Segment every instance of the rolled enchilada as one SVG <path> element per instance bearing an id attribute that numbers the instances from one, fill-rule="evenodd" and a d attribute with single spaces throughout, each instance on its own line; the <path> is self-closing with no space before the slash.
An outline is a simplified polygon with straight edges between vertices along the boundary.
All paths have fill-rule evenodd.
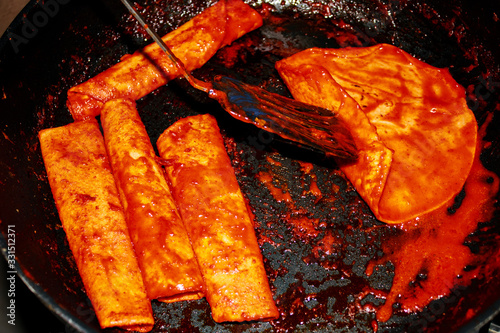
<path id="1" fill-rule="evenodd" d="M 251 219 L 215 119 L 208 114 L 181 119 L 165 131 L 157 141 L 157 146 L 162 158 L 169 162 L 165 168 L 172 185 L 173 194 L 187 229 L 206 284 L 206 297 L 211 307 L 213 319 L 217 322 L 236 321 L 269 320 L 277 318 L 278 314 L 271 292 Z"/>
<path id="2" fill-rule="evenodd" d="M 142 273 L 149 298 L 168 302 L 203 298 L 204 283 L 186 230 L 177 209 L 162 170 L 159 165 L 148 135 L 135 106 L 135 101 L 124 99 L 115 99 L 107 102 L 102 109 L 101 118 L 105 142 L 116 182 L 120 193 L 130 234 Z"/>
<path id="3" fill-rule="evenodd" d="M 71 88 L 68 92 L 67 105 L 75 121 L 86 119 L 99 115 L 102 107 L 106 101 L 117 98 L 125 98 L 136 100 L 146 95 L 180 75 L 178 70 L 155 42 L 130 55 L 124 55 L 118 63 L 85 82 Z M 255 10 L 240 0 L 228 0 L 218 2 L 175 30 L 169 33 L 162 38 L 175 54 L 184 64 L 187 70 L 191 71 L 201 67 L 222 47 L 229 44 L 246 33 L 262 26 L 262 18 Z"/>
<path id="4" fill-rule="evenodd" d="M 147 297 L 141 274 L 129 235 L 118 193 L 109 163 L 102 135 L 97 121 L 91 120 L 40 131 L 39 136 L 43 158 L 51 188 L 62 224 L 86 291 L 102 328 L 117 327 L 144 332 L 150 331 L 154 323 L 150 301 Z"/>

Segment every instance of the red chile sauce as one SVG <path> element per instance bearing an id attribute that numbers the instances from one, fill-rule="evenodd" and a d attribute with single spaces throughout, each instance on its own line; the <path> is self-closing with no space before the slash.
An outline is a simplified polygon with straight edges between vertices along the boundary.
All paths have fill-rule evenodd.
<path id="1" fill-rule="evenodd" d="M 489 221 L 493 216 L 499 185 L 499 180 L 496 174 L 485 169 L 479 158 L 480 154 L 487 143 L 482 140 L 485 134 L 486 123 L 479 130 L 475 160 L 468 178 L 461 193 L 446 205 L 422 216 L 396 226 L 402 231 L 398 238 L 383 243 L 383 249 L 386 255 L 381 260 L 390 260 L 395 266 L 395 275 L 392 287 L 389 293 L 385 295 L 386 303 L 377 310 L 377 320 L 386 321 L 392 316 L 392 305 L 397 302 L 403 311 L 420 311 L 432 300 L 447 296 L 455 285 L 468 285 L 471 279 L 477 277 L 477 269 L 463 271 L 466 266 L 473 264 L 475 258 L 469 248 L 464 245 L 465 238 L 477 229 L 478 222 Z M 371 274 L 377 262 L 371 262 L 367 269 L 367 274 Z"/>

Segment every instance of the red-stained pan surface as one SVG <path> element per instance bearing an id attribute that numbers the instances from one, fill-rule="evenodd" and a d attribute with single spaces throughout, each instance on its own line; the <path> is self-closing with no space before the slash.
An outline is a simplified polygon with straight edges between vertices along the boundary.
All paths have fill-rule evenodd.
<path id="1" fill-rule="evenodd" d="M 272 290 L 281 315 L 278 320 L 264 323 L 216 324 L 211 318 L 209 306 L 205 300 L 168 304 L 153 302 L 156 322 L 154 332 L 365 332 L 376 329 L 380 332 L 463 331 L 480 327 L 500 310 L 499 254 L 500 250 L 500 214 L 494 199 L 486 205 L 490 219 L 473 221 L 474 230 L 451 248 L 447 245 L 449 228 L 415 228 L 410 231 L 378 222 L 333 161 L 313 152 L 298 148 L 250 125 L 241 123 L 227 115 L 215 101 L 189 87 L 185 81 L 176 80 L 138 101 L 138 108 L 153 143 L 170 124 L 185 116 L 203 113 L 212 113 L 217 119 L 240 184 L 255 217 L 256 230 Z M 99 332 L 99 326 L 84 290 L 59 220 L 43 165 L 37 137 L 39 129 L 63 125 L 73 121 L 65 105 L 67 89 L 112 66 L 124 53 L 130 53 L 151 42 L 118 1 L 52 1 L 31 2 L 0 39 L 0 227 L 3 237 L 0 241 L 4 255 L 8 255 L 9 225 L 14 226 L 17 237 L 15 246 L 16 268 L 24 281 L 54 313 L 79 331 Z M 500 110 L 499 7 L 486 1 L 392 1 L 378 0 L 297 2 L 279 0 L 264 4 L 260 1 L 249 1 L 264 15 L 265 25 L 218 52 L 195 76 L 208 80 L 218 73 L 288 96 L 288 92 L 273 66 L 277 60 L 309 47 L 369 46 L 378 43 L 391 43 L 436 67 L 448 67 L 455 80 L 466 88 L 468 102 L 485 134 L 481 160 L 485 168 L 493 172 L 480 180 L 483 184 L 494 184 L 500 171 Z M 156 30 L 163 34 L 175 28 L 209 6 L 205 1 L 158 1 L 141 3 L 142 13 Z M 418 266 L 418 273 L 405 282 L 409 287 L 392 307 L 392 316 L 385 322 L 375 320 L 392 286 L 402 275 L 397 274 L 401 257 Z M 411 312 L 402 310 L 408 299 L 417 299 L 431 290 L 433 299 Z M 461 252 L 468 259 L 458 275 L 446 275 L 457 261 L 449 257 Z M 468 195 L 466 187 L 447 211 L 451 221 Z M 419 238 L 435 237 L 437 246 L 418 248 L 402 253 L 419 242 Z M 438 271 L 431 263 L 441 259 L 444 267 Z"/>

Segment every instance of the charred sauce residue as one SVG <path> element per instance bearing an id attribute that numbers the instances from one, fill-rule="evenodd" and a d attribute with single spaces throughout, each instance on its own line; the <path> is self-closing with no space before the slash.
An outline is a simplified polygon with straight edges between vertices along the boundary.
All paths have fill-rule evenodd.
<path id="1" fill-rule="evenodd" d="M 319 328 L 334 322 L 336 327 L 363 325 L 371 321 L 355 324 L 353 318 L 359 310 L 356 294 L 357 286 L 367 286 L 369 278 L 364 277 L 364 268 L 366 264 L 361 257 L 367 258 L 376 255 L 379 240 L 374 229 L 366 231 L 359 228 L 362 220 L 350 221 L 349 216 L 363 212 L 363 205 L 352 186 L 347 182 L 342 173 L 334 168 L 318 166 L 308 161 L 294 160 L 284 157 L 279 153 L 271 152 L 257 158 L 251 156 L 256 151 L 236 148 L 231 139 L 225 141 L 243 191 L 247 196 L 255 221 L 259 242 L 264 258 L 271 287 L 280 311 L 280 318 L 270 322 L 276 332 L 293 331 L 300 328 L 307 329 Z M 370 243 L 370 246 L 357 248 L 344 246 L 346 237 L 352 242 Z M 390 281 L 380 282 L 387 287 Z M 266 162 L 254 164 L 257 160 Z M 337 228 L 342 231 L 339 235 Z M 369 325 L 363 329 L 370 329 Z"/>

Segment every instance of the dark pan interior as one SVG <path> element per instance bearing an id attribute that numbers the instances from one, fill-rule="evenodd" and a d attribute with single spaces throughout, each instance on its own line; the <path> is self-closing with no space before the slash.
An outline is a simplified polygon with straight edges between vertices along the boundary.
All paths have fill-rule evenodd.
<path id="1" fill-rule="evenodd" d="M 332 161 L 317 153 L 296 147 L 249 125 L 240 123 L 224 113 L 217 103 L 191 88 L 182 80 L 176 80 L 138 101 L 138 108 L 153 143 L 172 122 L 189 115 L 211 113 L 217 118 L 239 181 L 255 216 L 256 229 L 272 289 L 281 313 L 280 319 L 268 323 L 214 324 L 206 300 L 169 304 L 153 303 L 156 322 L 154 332 L 365 332 L 377 327 L 379 332 L 438 331 L 466 331 L 480 326 L 499 311 L 500 289 L 498 266 L 492 265 L 500 247 L 500 218 L 498 207 L 492 221 L 479 221 L 478 228 L 464 243 L 475 255 L 481 274 L 468 285 L 430 303 L 428 307 L 409 314 L 396 310 L 388 322 L 375 324 L 375 308 L 384 301 L 369 294 L 359 301 L 363 291 L 372 288 L 382 291 L 390 289 L 394 274 L 394 264 L 386 261 L 371 277 L 364 273 L 369 262 L 383 258 L 382 243 L 398 239 L 398 230 L 375 220 L 369 209 Z M 16 269 L 23 280 L 56 315 L 80 332 L 97 332 L 99 326 L 84 290 L 60 223 L 47 180 L 37 138 L 39 129 L 64 125 L 73 121 L 65 105 L 67 89 L 112 66 L 124 53 L 130 53 L 150 42 L 118 1 L 58 1 L 30 2 L 0 40 L 0 108 L 1 112 L 0 159 L 0 242 L 5 256 L 10 225 L 16 232 Z M 198 78 L 209 79 L 216 74 L 224 74 L 284 95 L 290 95 L 274 68 L 275 61 L 309 47 L 369 46 L 378 43 L 391 43 L 436 67 L 448 67 L 456 80 L 468 90 L 467 100 L 481 126 L 489 114 L 494 114 L 485 139 L 492 143 L 481 154 L 484 166 L 500 175 L 500 104 L 500 43 L 499 4 L 483 1 L 441 1 L 345 0 L 296 3 L 296 1 L 250 1 L 265 17 L 265 25 L 218 52 L 208 64 L 194 73 Z M 157 0 L 143 5 L 143 12 L 153 28 L 163 34 L 179 26 L 209 5 L 203 0 Z M 272 174 L 274 187 L 286 190 L 292 201 L 280 200 L 259 179 L 259 172 Z M 319 202 L 312 193 L 303 192 L 316 182 L 324 197 Z M 325 237 L 334 235 L 337 240 L 328 251 L 324 251 Z"/>

